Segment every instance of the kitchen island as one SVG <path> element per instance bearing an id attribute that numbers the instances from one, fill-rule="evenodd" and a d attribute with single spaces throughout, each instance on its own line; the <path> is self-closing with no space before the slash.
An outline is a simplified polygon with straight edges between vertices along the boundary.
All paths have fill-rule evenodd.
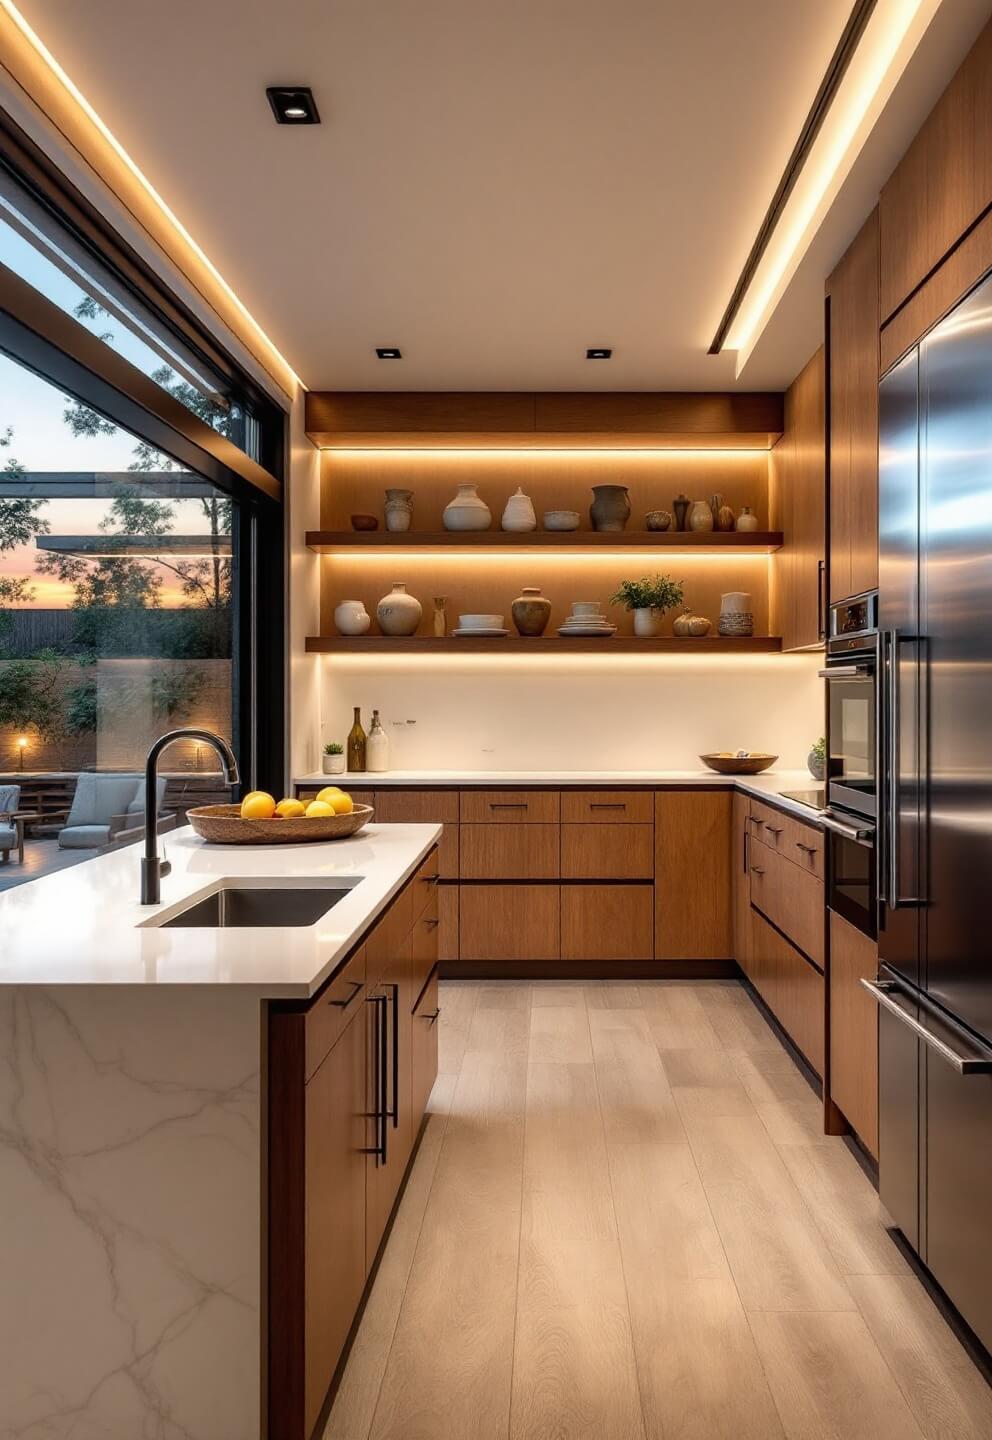
<path id="1" fill-rule="evenodd" d="M 436 851 L 438 825 L 371 825 L 352 839 L 327 844 L 253 847 L 206 846 L 189 831 L 170 838 L 161 906 L 138 904 L 138 850 L 127 848 L 0 895 L 0 1196 L 2 1200 L 0 1331 L 0 1434 L 114 1440 L 152 1434 L 164 1440 L 255 1440 L 266 1433 L 267 1390 L 270 1034 L 274 1015 L 303 1024 L 317 1000 L 322 1017 L 339 1002 L 321 1003 L 375 926 L 384 927 Z M 346 892 L 316 923 L 292 928 L 172 928 L 161 924 L 232 879 L 244 887 L 321 885 Z"/>

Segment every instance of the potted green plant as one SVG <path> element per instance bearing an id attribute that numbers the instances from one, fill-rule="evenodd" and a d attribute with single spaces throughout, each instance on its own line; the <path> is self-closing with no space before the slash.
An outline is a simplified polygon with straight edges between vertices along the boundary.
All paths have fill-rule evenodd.
<path id="1" fill-rule="evenodd" d="M 322 769 L 324 774 L 342 774 L 345 770 L 345 758 L 344 747 L 341 743 L 333 742 L 324 746 L 322 761 Z"/>
<path id="2" fill-rule="evenodd" d="M 661 632 L 661 625 L 666 611 L 680 605 L 683 599 L 683 583 L 674 581 L 670 576 L 657 575 L 636 580 L 623 580 L 609 603 L 622 605 L 629 611 L 633 612 L 635 634 L 644 638 L 657 637 Z"/>
<path id="3" fill-rule="evenodd" d="M 807 757 L 807 766 L 812 777 L 821 782 L 825 779 L 826 765 L 826 737 L 820 737 L 813 745 Z"/>

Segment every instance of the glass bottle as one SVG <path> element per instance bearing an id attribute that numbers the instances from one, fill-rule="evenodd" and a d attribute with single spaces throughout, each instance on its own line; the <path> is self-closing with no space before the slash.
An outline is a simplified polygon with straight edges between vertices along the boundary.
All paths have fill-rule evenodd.
<path id="1" fill-rule="evenodd" d="M 388 770 L 389 754 L 389 741 L 381 723 L 378 710 L 374 710 L 367 745 L 367 767 L 370 772 L 382 773 Z"/>
<path id="2" fill-rule="evenodd" d="M 360 707 L 354 706 L 354 721 L 347 740 L 347 766 L 349 771 L 365 772 L 366 768 L 367 736 L 361 724 Z"/>

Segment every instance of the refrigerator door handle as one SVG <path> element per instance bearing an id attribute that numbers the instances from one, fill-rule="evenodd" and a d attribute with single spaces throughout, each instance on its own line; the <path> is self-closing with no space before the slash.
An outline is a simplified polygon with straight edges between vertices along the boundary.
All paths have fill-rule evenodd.
<path id="1" fill-rule="evenodd" d="M 921 1023 L 899 1004 L 896 997 L 904 993 L 896 982 L 878 979 L 874 981 L 862 978 L 860 983 L 880 1005 L 909 1028 L 960 1075 L 992 1074 L 992 1054 L 975 1044 L 976 1055 L 962 1055 Z"/>

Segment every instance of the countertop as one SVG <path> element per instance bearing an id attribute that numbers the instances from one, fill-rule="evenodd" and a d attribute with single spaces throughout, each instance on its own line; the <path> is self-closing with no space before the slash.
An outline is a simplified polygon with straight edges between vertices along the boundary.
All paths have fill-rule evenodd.
<path id="1" fill-rule="evenodd" d="M 256 989 L 261 997 L 306 999 L 330 976 L 370 924 L 413 873 L 442 832 L 439 824 L 371 824 L 353 838 L 327 843 L 263 846 L 209 846 L 187 829 L 160 838 L 160 848 L 172 863 L 172 873 L 162 879 L 162 905 L 144 907 L 138 901 L 140 845 L 130 846 L 0 893 L 0 984 L 93 985 L 245 986 Z M 235 879 L 249 886 L 294 878 L 321 881 L 354 880 L 354 888 L 310 928 L 158 929 L 153 924 L 212 892 L 222 880 Z"/>
<path id="2" fill-rule="evenodd" d="M 344 789 L 380 789 L 392 786 L 408 786 L 428 788 L 599 786 L 621 789 L 627 786 L 731 786 L 745 793 L 774 802 L 783 809 L 814 825 L 819 824 L 817 811 L 801 803 L 783 798 L 782 791 L 808 791 L 823 787 L 806 770 L 788 771 L 769 770 L 757 776 L 724 776 L 708 770 L 653 770 L 514 771 L 392 770 L 384 773 L 353 772 L 340 775 L 306 774 L 295 778 L 294 785 L 339 785 Z"/>

